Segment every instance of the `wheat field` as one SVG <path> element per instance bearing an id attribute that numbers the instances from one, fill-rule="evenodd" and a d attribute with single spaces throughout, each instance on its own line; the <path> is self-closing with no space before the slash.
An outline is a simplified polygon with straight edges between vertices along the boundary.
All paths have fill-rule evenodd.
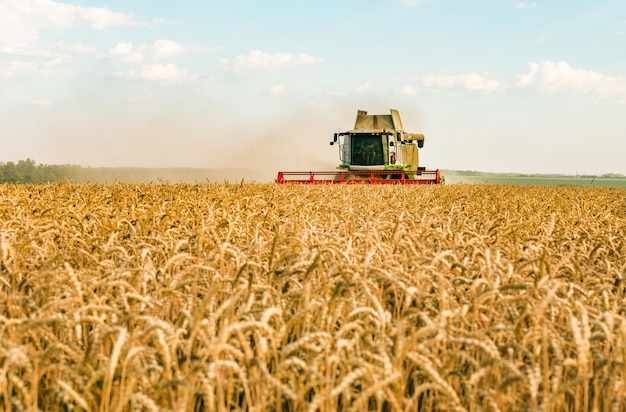
<path id="1" fill-rule="evenodd" d="M 411 411 L 626 411 L 626 190 L 606 188 L 474 185 L 422 186 L 287 186 L 268 184 L 113 184 L 0 185 L 0 411 L 332 411 L 336 410 Z"/>

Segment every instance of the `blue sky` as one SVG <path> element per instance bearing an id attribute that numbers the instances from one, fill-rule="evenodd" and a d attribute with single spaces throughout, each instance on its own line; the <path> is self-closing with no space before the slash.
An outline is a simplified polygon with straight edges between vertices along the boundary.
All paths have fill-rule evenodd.
<path id="1" fill-rule="evenodd" d="M 333 0 L 134 1 L 108 0 L 0 0 L 0 162 L 32 158 L 39 163 L 102 166 L 254 168 L 306 170 L 333 169 L 338 163 L 337 147 L 327 145 L 335 131 L 351 129 L 358 109 L 385 114 L 392 108 L 400 110 L 406 132 L 425 133 L 426 141 L 420 156 L 421 164 L 429 168 L 535 173 L 626 173 L 626 1 L 589 1 Z"/>

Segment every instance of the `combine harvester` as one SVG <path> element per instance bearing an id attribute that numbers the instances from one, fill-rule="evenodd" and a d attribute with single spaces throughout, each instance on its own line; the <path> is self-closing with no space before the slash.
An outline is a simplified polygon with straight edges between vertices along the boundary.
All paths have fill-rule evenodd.
<path id="1" fill-rule="evenodd" d="M 354 129 L 345 132 L 335 133 L 333 141 L 329 145 L 338 145 L 341 164 L 335 171 L 279 172 L 275 183 L 282 184 L 429 184 L 441 184 L 443 180 L 439 170 L 426 170 L 418 165 L 419 155 L 418 148 L 422 148 L 424 143 L 424 135 L 404 132 L 398 110 L 390 109 L 391 115 L 368 115 L 366 111 L 358 110 Z"/>

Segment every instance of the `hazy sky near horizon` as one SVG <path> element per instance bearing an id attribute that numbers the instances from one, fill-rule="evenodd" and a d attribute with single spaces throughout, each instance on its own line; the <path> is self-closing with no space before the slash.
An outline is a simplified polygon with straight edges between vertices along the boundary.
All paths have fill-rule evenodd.
<path id="1" fill-rule="evenodd" d="M 420 164 L 429 168 L 532 173 L 626 173 L 626 2 L 622 0 L 480 0 L 281 0 L 181 1 L 145 0 L 0 0 L 0 162 L 30 158 L 45 164 L 79 164 L 84 166 L 215 167 L 314 170 L 334 168 L 338 163 L 337 147 L 328 145 L 335 131 L 352 129 L 357 110 L 387 114 L 390 108 L 399 109 L 406 132 L 424 133 L 427 139 L 420 155 Z"/>

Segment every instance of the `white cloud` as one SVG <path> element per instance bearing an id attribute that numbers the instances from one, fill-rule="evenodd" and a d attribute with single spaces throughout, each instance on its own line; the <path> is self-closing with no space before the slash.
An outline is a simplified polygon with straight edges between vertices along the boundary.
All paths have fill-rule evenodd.
<path id="1" fill-rule="evenodd" d="M 148 45 L 144 44 L 138 47 L 134 47 L 131 41 L 126 43 L 123 42 L 117 43 L 113 48 L 109 49 L 106 55 L 107 59 L 125 62 L 140 62 L 148 58 L 158 60 L 180 54 L 186 51 L 185 47 L 173 41 L 160 39 L 152 45 Z"/>
<path id="2" fill-rule="evenodd" d="M 39 40 L 39 29 L 64 29 L 72 27 L 85 26 L 97 29 L 113 26 L 126 26 L 141 25 L 131 16 L 123 13 L 115 12 L 103 7 L 81 7 L 76 5 L 49 0 L 1 0 L 0 5 L 0 52 L 14 54 L 22 51 Z"/>
<path id="3" fill-rule="evenodd" d="M 76 54 L 84 54 L 93 52 L 95 50 L 91 47 L 80 43 L 69 44 L 65 44 L 64 42 L 58 42 L 48 47 L 48 48 L 52 50 L 57 50 L 65 53 Z"/>
<path id="4" fill-rule="evenodd" d="M 160 39 L 153 44 L 152 49 L 152 58 L 157 59 L 165 58 L 184 53 L 185 51 L 185 47 L 173 41 Z"/>
<path id="5" fill-rule="evenodd" d="M 103 29 L 110 26 L 136 26 L 142 24 L 137 22 L 130 16 L 118 12 L 114 12 L 102 7 L 89 8 L 75 7 L 74 13 L 76 16 L 76 23 L 86 23 L 87 25 L 96 29 Z"/>
<path id="6" fill-rule="evenodd" d="M 515 87 L 522 89 L 533 89 L 546 92 L 566 92 L 590 96 L 598 100 L 626 104 L 626 76 L 611 76 L 593 71 L 573 68 L 567 63 L 562 61 L 558 62 L 545 61 L 540 63 L 530 62 L 528 73 L 516 75 Z"/>
<path id="7" fill-rule="evenodd" d="M 125 62 L 138 62 L 143 61 L 145 52 L 135 49 L 133 46 L 131 41 L 127 43 L 119 43 L 107 52 L 107 59 L 117 60 Z"/>
<path id="8" fill-rule="evenodd" d="M 401 89 L 400 94 L 408 96 L 415 96 L 416 94 L 417 93 L 415 88 L 410 86 L 405 86 Z"/>
<path id="9" fill-rule="evenodd" d="M 58 68 L 64 66 L 68 64 L 72 61 L 73 57 L 70 55 L 65 54 L 67 55 L 62 55 L 49 60 L 46 62 L 42 64 L 42 67 L 50 69 Z"/>
<path id="10" fill-rule="evenodd" d="M 133 19 L 131 15 L 117 12 L 101 7 L 84 7 L 52 0 L 0 0 L 0 53 L 15 56 L 11 61 L 0 61 L 0 78 L 9 78 L 25 75 L 31 75 L 46 76 L 57 73 L 68 72 L 64 68 L 72 59 L 72 55 L 94 52 L 91 47 L 79 43 L 75 44 L 40 42 L 40 31 L 46 29 L 62 30 L 74 27 L 89 27 L 95 29 L 102 29 L 113 26 L 135 26 L 143 24 Z"/>
<path id="11" fill-rule="evenodd" d="M 61 55 L 43 62 L 23 61 L 13 60 L 9 61 L 5 60 L 0 60 L 0 77 L 5 79 L 18 77 L 20 76 L 35 75 L 48 76 L 57 73 L 67 73 L 67 70 L 63 68 L 72 60 L 72 56 L 68 55 Z"/>
<path id="12" fill-rule="evenodd" d="M 37 71 L 38 65 L 35 63 L 30 62 L 12 61 L 0 61 L 0 78 L 11 78 L 20 75 Z"/>
<path id="13" fill-rule="evenodd" d="M 532 9 L 537 7 L 537 3 L 536 2 L 532 2 L 525 1 L 517 3 L 515 7 L 518 9 Z"/>
<path id="14" fill-rule="evenodd" d="M 0 60 L 0 78 L 12 78 L 20 76 L 32 75 L 47 76 L 57 73 L 65 73 L 69 71 L 65 68 L 72 60 L 74 54 L 81 54 L 92 52 L 92 48 L 81 43 L 67 44 L 61 41 L 54 43 L 49 42 L 40 44 L 36 42 L 38 35 L 35 29 L 20 24 L 16 13 L 6 12 L 18 7 L 13 1 L 4 2 L 0 0 L 0 55 L 5 54 L 11 56 L 11 60 Z M 19 5 L 24 8 L 30 3 L 26 1 Z"/>
<path id="15" fill-rule="evenodd" d="M 316 57 L 305 54 L 267 54 L 255 49 L 247 55 L 239 55 L 232 59 L 221 59 L 219 66 L 221 69 L 231 71 L 238 74 L 244 74 L 252 72 L 283 69 L 291 67 L 295 65 L 309 64 L 313 64 L 321 61 L 321 59 Z"/>
<path id="16" fill-rule="evenodd" d="M 494 92 L 501 89 L 501 84 L 496 80 L 488 79 L 479 74 L 473 73 L 463 74 L 453 75 L 443 74 L 427 75 L 422 78 L 422 85 L 427 88 L 437 92 L 443 90 L 447 90 L 451 91 L 458 90 L 486 93 Z"/>
<path id="17" fill-rule="evenodd" d="M 139 79 L 155 81 L 171 81 L 188 79 L 189 75 L 187 71 L 179 68 L 173 64 L 156 64 L 152 65 L 145 65 L 139 70 L 130 69 L 126 71 L 112 73 L 112 77 L 127 79 Z"/>
<path id="18" fill-rule="evenodd" d="M 180 69 L 173 64 L 155 64 L 145 66 L 141 69 L 140 76 L 142 79 L 151 80 L 170 81 L 168 80 L 181 80 L 187 78 L 188 74 L 186 70 Z"/>
<path id="19" fill-rule="evenodd" d="M 284 94 L 286 88 L 284 84 L 276 84 L 271 87 L 270 92 L 271 95 L 276 96 Z"/>
<path id="20" fill-rule="evenodd" d="M 360 85 L 356 88 L 356 92 L 359 93 L 363 92 L 367 90 L 371 87 L 372 83 L 372 79 L 368 79 L 366 82 Z"/>

